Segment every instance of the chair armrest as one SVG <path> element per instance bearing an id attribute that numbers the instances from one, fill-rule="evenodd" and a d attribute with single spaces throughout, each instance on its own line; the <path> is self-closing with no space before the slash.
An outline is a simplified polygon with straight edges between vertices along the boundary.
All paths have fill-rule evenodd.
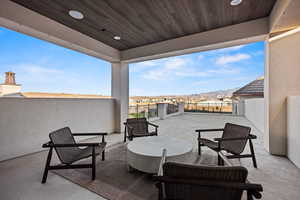
<path id="1" fill-rule="evenodd" d="M 51 142 L 49 142 L 42 145 L 43 148 L 58 147 L 93 147 L 100 146 L 101 143 L 83 143 L 67 144 L 54 144 Z"/>
<path id="2" fill-rule="evenodd" d="M 248 139 L 257 139 L 257 136 L 252 134 L 249 134 L 249 136 L 250 138 Z"/>
<path id="3" fill-rule="evenodd" d="M 104 132 L 96 132 L 94 133 L 72 133 L 73 136 L 99 136 L 108 135 L 108 133 Z"/>
<path id="4" fill-rule="evenodd" d="M 247 137 L 240 137 L 226 138 L 214 138 L 214 140 L 218 142 L 225 141 L 231 141 L 242 140 L 253 139 L 253 138 L 249 136 Z"/>
<path id="5" fill-rule="evenodd" d="M 130 129 L 133 129 L 133 127 L 129 125 L 129 124 L 125 122 L 124 125 Z"/>
<path id="6" fill-rule="evenodd" d="M 222 129 L 198 129 L 194 131 L 199 133 L 200 132 L 213 132 L 220 131 L 224 131 L 223 127 Z"/>
<path id="7" fill-rule="evenodd" d="M 159 126 L 155 124 L 148 122 L 147 121 L 148 125 L 154 126 L 152 127 L 158 128 Z"/>
<path id="8" fill-rule="evenodd" d="M 154 176 L 153 179 L 161 183 L 171 183 L 184 184 L 197 185 L 205 187 L 215 187 L 232 189 L 245 190 L 250 191 L 254 193 L 258 193 L 263 191 L 262 185 L 260 184 L 253 184 L 248 182 L 246 183 L 225 182 L 215 181 L 202 180 L 194 179 L 182 179 L 165 176 Z"/>

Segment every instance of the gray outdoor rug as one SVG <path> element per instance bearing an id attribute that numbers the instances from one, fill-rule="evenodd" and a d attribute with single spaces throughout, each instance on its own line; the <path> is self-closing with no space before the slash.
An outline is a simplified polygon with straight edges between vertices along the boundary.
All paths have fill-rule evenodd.
<path id="1" fill-rule="evenodd" d="M 126 162 L 126 148 L 125 144 L 119 144 L 107 148 L 106 159 L 105 161 L 101 161 L 100 155 L 97 159 L 97 163 L 96 180 L 92 181 L 91 178 L 91 169 L 80 169 L 58 170 L 55 173 L 87 189 L 98 194 L 103 197 L 110 200 L 158 200 L 158 191 L 155 186 L 155 182 L 152 178 L 152 176 L 138 171 L 128 172 Z M 183 160 L 176 160 L 176 162 L 180 162 L 196 164 L 217 164 L 216 154 L 212 154 L 211 152 L 205 151 L 200 158 L 196 152 L 191 153 L 190 158 Z M 82 161 L 83 163 L 88 161 Z"/>

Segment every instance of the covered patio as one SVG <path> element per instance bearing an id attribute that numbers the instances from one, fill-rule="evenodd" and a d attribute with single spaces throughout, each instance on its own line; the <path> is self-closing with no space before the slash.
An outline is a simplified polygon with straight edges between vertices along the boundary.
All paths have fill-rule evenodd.
<path id="1" fill-rule="evenodd" d="M 258 140 L 255 141 L 254 145 L 256 152 L 258 164 L 258 169 L 253 168 L 251 159 L 241 159 L 241 164 L 249 169 L 249 181 L 256 183 L 260 183 L 264 186 L 263 199 L 271 200 L 276 199 L 300 199 L 300 194 L 298 189 L 300 186 L 300 170 L 285 157 L 275 156 L 270 155 L 263 147 L 263 134 L 247 120 L 243 117 L 239 117 L 235 116 L 218 114 L 190 114 L 186 113 L 181 115 L 168 118 L 164 120 L 155 121 L 160 127 L 159 134 L 174 138 L 174 137 L 189 141 L 194 144 L 193 151 L 197 151 L 197 135 L 194 130 L 200 128 L 215 128 L 223 127 L 226 122 L 236 123 L 252 127 L 252 133 L 258 136 Z M 41 152 L 28 155 L 18 158 L 2 162 L 0 164 L 1 177 L 0 181 L 1 189 L 0 187 L 1 198 L 9 200 L 12 199 L 75 199 L 104 199 L 104 198 L 61 177 L 56 174 L 50 172 L 47 184 L 43 185 L 40 182 L 47 152 Z M 122 143 L 123 139 L 119 134 L 114 134 L 107 137 L 108 145 L 113 145 L 117 143 Z M 216 153 L 205 148 L 205 153 L 216 157 Z M 215 133 L 213 135 L 207 134 L 211 138 L 215 137 L 219 134 Z M 239 165 L 239 160 L 234 160 L 235 165 Z M 99 168 L 102 167 L 100 162 Z M 180 126 L 177 124 L 183 124 Z"/>
<path id="2" fill-rule="evenodd" d="M 41 186 L 40 179 L 47 152 L 41 152 L 41 144 L 48 140 L 48 133 L 61 126 L 74 125 L 75 130 L 91 132 L 98 131 L 113 133 L 107 136 L 109 146 L 122 141 L 123 123 L 128 118 L 129 92 L 129 65 L 136 62 L 242 45 L 259 41 L 265 41 L 265 69 L 264 132 L 259 132 L 244 116 L 186 114 L 170 117 L 156 122 L 160 127 L 159 134 L 189 141 L 196 147 L 196 135 L 194 130 L 198 128 L 221 128 L 227 122 L 250 126 L 258 138 L 254 143 L 257 154 L 258 169 L 254 169 L 248 159 L 242 159 L 242 165 L 248 167 L 250 180 L 262 184 L 264 188 L 263 199 L 300 199 L 299 186 L 300 181 L 299 136 L 300 87 L 299 83 L 300 75 L 299 61 L 300 41 L 300 0 L 245 0 L 241 1 L 223 0 L 186 0 L 182 1 L 160 0 L 151 1 L 143 0 L 122 1 L 118 0 L 104 1 L 57 1 L 35 0 L 31 1 L 15 0 L 2 0 L 0 8 L 0 26 L 26 34 L 107 61 L 111 63 L 111 99 L 96 101 L 50 100 L 21 100 L 13 98 L 0 100 L 1 133 L 0 138 L 0 198 L 8 199 L 104 199 L 97 195 L 69 181 L 51 173 L 47 184 Z M 39 114 L 26 115 L 26 109 L 42 104 Z M 14 104 L 13 109 L 22 109 L 15 118 L 8 106 Z M 38 130 L 32 129 L 31 124 L 38 125 Z M 22 141 L 17 138 L 27 133 Z M 88 110 L 84 109 L 87 104 L 92 105 Z M 90 122 L 97 125 L 90 127 Z M 62 116 L 61 119 L 54 116 Z"/>

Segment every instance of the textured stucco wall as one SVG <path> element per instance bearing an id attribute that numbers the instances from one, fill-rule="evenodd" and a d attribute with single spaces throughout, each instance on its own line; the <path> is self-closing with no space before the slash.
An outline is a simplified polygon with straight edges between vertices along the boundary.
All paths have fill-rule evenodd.
<path id="1" fill-rule="evenodd" d="M 3 160 L 42 150 L 41 144 L 48 141 L 48 133 L 52 131 L 63 127 L 68 126 L 75 132 L 93 132 L 98 131 L 113 132 L 115 128 L 114 115 L 115 104 L 114 99 L 46 99 L 0 98 L 0 160 Z"/>
<path id="2" fill-rule="evenodd" d="M 267 57 L 265 77 L 266 86 L 265 91 L 267 104 L 266 107 L 268 130 L 265 134 L 268 134 L 267 140 L 264 141 L 270 143 L 266 145 L 270 153 L 277 155 L 286 155 L 287 151 L 287 119 L 286 100 L 288 96 L 300 95 L 300 45 L 300 32 L 271 42 L 268 42 L 266 50 L 267 51 L 266 55 Z"/>
<path id="3" fill-rule="evenodd" d="M 262 98 L 255 98 L 253 99 L 246 99 L 245 102 L 245 116 L 248 120 L 252 122 L 257 129 L 263 133 L 264 131 L 264 99 Z"/>
<path id="4" fill-rule="evenodd" d="M 300 96 L 289 96 L 287 100 L 287 134 L 288 138 L 287 143 L 287 155 L 290 160 L 299 168 L 300 168 L 300 153 L 299 155 L 300 149 Z"/>

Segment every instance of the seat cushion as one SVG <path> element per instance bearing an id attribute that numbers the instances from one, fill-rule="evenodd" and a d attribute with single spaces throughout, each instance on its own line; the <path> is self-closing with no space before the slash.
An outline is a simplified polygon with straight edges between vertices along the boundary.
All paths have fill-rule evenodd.
<path id="1" fill-rule="evenodd" d="M 90 157 L 91 155 L 92 157 L 92 148 L 94 147 L 87 147 L 79 150 L 77 154 L 73 154 L 72 157 L 71 156 L 69 160 L 68 160 L 70 164 L 79 160 Z M 95 147 L 95 151 L 96 155 L 98 155 L 102 153 L 105 149 L 107 143 L 105 142 L 101 142 L 99 146 Z"/>
<path id="2" fill-rule="evenodd" d="M 201 143 L 200 144 L 208 147 L 214 150 L 217 150 L 218 148 L 218 142 L 215 142 L 204 138 L 201 138 L 197 140 Z"/>

